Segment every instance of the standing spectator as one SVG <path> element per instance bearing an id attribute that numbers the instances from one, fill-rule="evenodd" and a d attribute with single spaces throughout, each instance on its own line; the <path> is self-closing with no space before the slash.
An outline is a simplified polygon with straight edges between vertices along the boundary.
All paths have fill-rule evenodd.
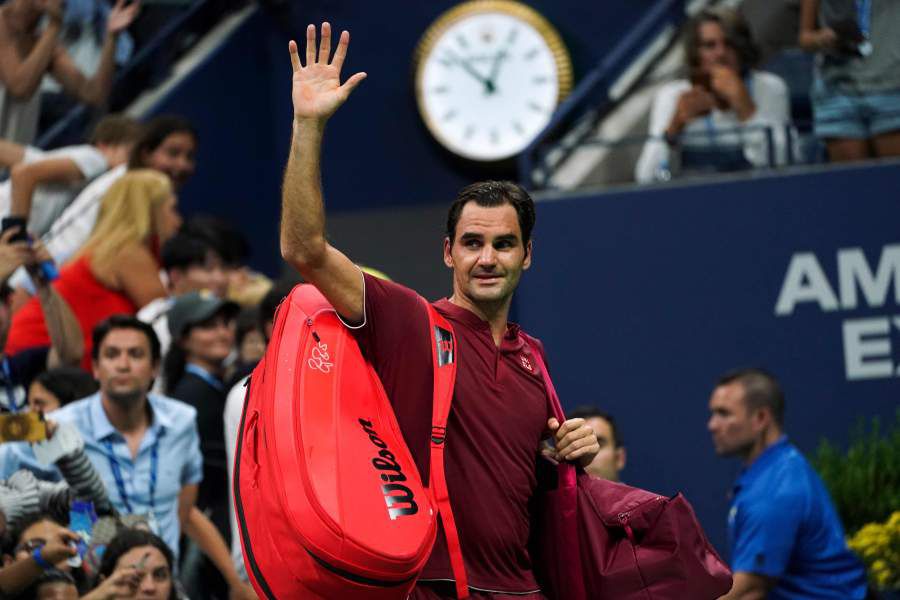
<path id="1" fill-rule="evenodd" d="M 64 264 L 76 254 L 89 238 L 96 224 L 102 200 L 113 184 L 124 176 L 126 171 L 147 168 L 157 170 L 169 176 L 176 192 L 194 173 L 197 136 L 190 123 L 181 117 L 165 115 L 153 119 L 143 128 L 143 132 L 132 151 L 127 165 L 120 165 L 91 182 L 63 212 L 43 238 L 50 254 L 58 264 Z M 10 279 L 10 284 L 16 291 L 15 307 L 19 307 L 34 290 L 26 272 L 20 268 Z"/>
<path id="2" fill-rule="evenodd" d="M 24 218 L 28 223 L 28 231 L 38 237 L 44 235 L 53 223 L 72 202 L 87 183 L 110 169 L 126 162 L 139 133 L 139 124 L 129 117 L 113 115 L 101 120 L 94 130 L 88 144 L 69 146 L 46 152 L 33 147 L 0 140 L 0 166 L 12 167 L 10 180 L 0 184 L 0 214 Z"/>
<path id="3" fill-rule="evenodd" d="M 818 53 L 812 95 L 815 134 L 825 141 L 830 160 L 837 162 L 860 160 L 872 157 L 900 156 L 900 3 L 895 0 L 802 0 L 799 43 L 805 50 Z"/>
<path id="4" fill-rule="evenodd" d="M 584 470 L 591 475 L 616 482 L 620 481 L 620 472 L 625 468 L 626 460 L 626 451 L 614 417 L 608 413 L 595 406 L 580 406 L 569 412 L 569 418 L 582 418 L 593 430 L 597 438 L 600 449 L 593 461 Z"/>
<path id="5" fill-rule="evenodd" d="M 178 541 L 182 529 L 215 564 L 238 598 L 255 598 L 250 588 L 242 583 L 234 569 L 224 540 L 215 527 L 195 505 L 199 483 L 203 476 L 195 409 L 181 402 L 146 392 L 159 366 L 159 344 L 151 327 L 133 317 L 115 315 L 98 325 L 94 332 L 93 356 L 95 376 L 100 384 L 100 393 L 70 404 L 49 416 L 54 420 L 75 424 L 85 439 L 85 450 L 109 491 L 116 510 L 124 514 L 148 515 L 151 525 L 177 556 Z"/>
<path id="6" fill-rule="evenodd" d="M 71 306 L 81 326 L 86 357 L 81 361 L 86 370 L 90 368 L 91 332 L 96 324 L 110 315 L 120 313 L 135 314 L 137 309 L 155 298 L 165 296 L 165 290 L 159 277 L 158 244 L 172 236 L 181 224 L 171 183 L 165 175 L 151 170 L 135 170 L 116 182 L 104 198 L 99 217 L 93 233 L 78 255 L 61 269 L 58 280 L 52 284 Z M 40 306 L 33 299 L 13 316 L 8 344 L 11 352 L 47 344 L 48 337 L 45 316 Z"/>
<path id="7" fill-rule="evenodd" d="M 665 85 L 656 93 L 650 115 L 649 136 L 636 166 L 635 179 L 641 183 L 669 179 L 673 174 L 690 171 L 723 171 L 768 165 L 770 147 L 766 130 L 771 131 L 775 161 L 780 165 L 787 160 L 787 127 L 790 122 L 789 94 L 786 84 L 776 75 L 752 69 L 757 61 L 757 53 L 745 24 L 734 12 L 705 10 L 688 23 L 684 46 L 691 78 L 673 81 Z"/>
<path id="8" fill-rule="evenodd" d="M 866 576 L 863 566 L 847 547 L 843 529 L 827 490 L 819 477 L 797 448 L 790 444 L 783 432 L 784 396 L 777 379 L 759 369 L 745 369 L 726 374 L 718 382 L 709 401 L 710 416 L 708 426 L 717 455 L 741 458 L 744 466 L 734 485 L 728 520 L 729 539 L 734 585 L 724 600 L 767 597 L 772 600 L 805 598 L 821 600 L 862 600 L 866 595 Z"/>
<path id="9" fill-rule="evenodd" d="M 43 250 L 40 244 L 30 247 L 25 241 L 15 242 L 9 241 L 17 232 L 17 227 L 0 234 L 0 387 L 0 406 L 3 410 L 14 411 L 24 408 L 26 401 L 26 392 L 36 376 L 46 369 L 64 365 L 76 365 L 82 360 L 83 344 L 79 325 L 68 303 L 43 277 L 35 276 L 39 286 L 36 304 L 47 316 L 47 338 L 44 343 L 12 350 L 6 342 L 11 325 L 10 289 L 5 282 L 10 273 L 27 262 L 31 269 L 41 258 Z"/>
<path id="10" fill-rule="evenodd" d="M 118 0 L 107 17 L 106 33 L 97 70 L 90 79 L 85 77 L 59 42 L 59 36 L 62 26 L 64 4 L 62 0 L 8 0 L 0 9 L 0 138 L 30 145 L 35 135 L 39 119 L 40 103 L 39 85 L 45 73 L 51 73 L 66 93 L 89 105 L 98 107 L 104 104 L 110 92 L 114 71 L 115 46 L 119 34 L 133 22 L 139 10 L 139 2 L 135 1 L 126 6 L 124 0 Z M 45 25 L 41 31 L 40 26 L 45 16 Z"/>

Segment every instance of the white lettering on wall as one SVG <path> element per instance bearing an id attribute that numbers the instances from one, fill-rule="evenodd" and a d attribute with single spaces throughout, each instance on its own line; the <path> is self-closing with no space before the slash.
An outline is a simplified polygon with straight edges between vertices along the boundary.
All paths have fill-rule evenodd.
<path id="1" fill-rule="evenodd" d="M 845 367 L 847 379 L 853 380 L 891 377 L 895 373 L 891 357 L 891 343 L 890 334 L 891 322 L 888 317 L 876 318 L 846 320 L 843 324 L 843 332 Z"/>
<path id="2" fill-rule="evenodd" d="M 893 280 L 894 298 L 895 303 L 900 304 L 900 243 L 883 247 L 877 269 L 874 275 L 867 262 L 862 249 L 858 248 L 843 249 L 838 252 L 838 269 L 841 306 L 846 310 L 858 308 L 857 288 L 861 290 L 867 306 L 878 307 L 885 305 L 892 280 Z"/>
<path id="3" fill-rule="evenodd" d="M 776 305 L 775 314 L 781 316 L 792 314 L 796 305 L 803 302 L 817 302 L 823 311 L 833 311 L 839 308 L 838 300 L 825 275 L 814 253 L 797 253 L 792 256 Z"/>

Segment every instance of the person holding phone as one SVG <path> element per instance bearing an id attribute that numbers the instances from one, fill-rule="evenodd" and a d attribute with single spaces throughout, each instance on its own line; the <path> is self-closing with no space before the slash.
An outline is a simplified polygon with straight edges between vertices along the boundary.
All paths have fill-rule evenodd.
<path id="1" fill-rule="evenodd" d="M 900 156 L 900 4 L 895 0 L 802 0 L 799 45 L 806 50 L 817 54 L 814 81 L 811 95 L 815 134 L 826 143 L 829 158 L 833 163 L 877 157 Z"/>
<path id="2" fill-rule="evenodd" d="M 746 25 L 736 12 L 728 10 L 705 10 L 689 22 L 685 38 L 685 50 L 690 76 L 661 86 L 654 99 L 650 116 L 649 135 L 636 166 L 635 177 L 638 182 L 664 181 L 681 172 L 730 171 L 770 165 L 770 150 L 777 164 L 786 162 L 787 128 L 790 123 L 789 93 L 786 84 L 776 75 L 752 69 L 759 56 Z"/>

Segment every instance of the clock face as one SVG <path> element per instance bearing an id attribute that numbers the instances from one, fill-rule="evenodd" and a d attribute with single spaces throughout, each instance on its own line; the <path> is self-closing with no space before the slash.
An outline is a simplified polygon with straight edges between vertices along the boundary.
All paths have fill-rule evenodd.
<path id="1" fill-rule="evenodd" d="M 452 152 L 471 160 L 492 161 L 511 157 L 522 151 L 548 123 L 559 101 L 571 88 L 571 63 L 559 37 L 548 23 L 530 8 L 514 2 L 482 2 L 465 3 L 440 18 L 426 34 L 420 46 L 416 75 L 416 91 L 419 110 L 429 130 L 439 142 Z"/>

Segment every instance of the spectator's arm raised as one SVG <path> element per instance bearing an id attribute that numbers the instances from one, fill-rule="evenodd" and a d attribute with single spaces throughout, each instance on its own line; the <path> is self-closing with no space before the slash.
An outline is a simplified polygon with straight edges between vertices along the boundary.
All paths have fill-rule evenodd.
<path id="1" fill-rule="evenodd" d="M 62 25 L 63 9 L 62 0 L 45 0 L 43 7 L 49 21 L 26 57 L 22 58 L 17 47 L 14 37 L 5 21 L 0 27 L 0 81 L 13 97 L 22 99 L 29 98 L 35 93 L 44 75 L 59 51 L 58 40 Z"/>
<path id="2" fill-rule="evenodd" d="M 344 318 L 357 322 L 361 321 L 364 313 L 364 297 L 363 280 L 359 270 L 346 256 L 326 242 L 324 209 L 320 180 L 320 161 L 323 132 L 328 118 L 345 102 L 352 91 L 366 77 L 365 73 L 356 73 L 341 86 L 340 75 L 349 42 L 349 32 L 343 31 L 333 58 L 329 61 L 331 50 L 331 29 L 329 23 L 323 23 L 317 57 L 316 28 L 309 24 L 306 34 L 305 66 L 301 64 L 297 45 L 293 40 L 288 44 L 293 70 L 292 96 L 294 112 L 293 137 L 282 189 L 281 254 L 308 281 L 316 286 Z"/>

